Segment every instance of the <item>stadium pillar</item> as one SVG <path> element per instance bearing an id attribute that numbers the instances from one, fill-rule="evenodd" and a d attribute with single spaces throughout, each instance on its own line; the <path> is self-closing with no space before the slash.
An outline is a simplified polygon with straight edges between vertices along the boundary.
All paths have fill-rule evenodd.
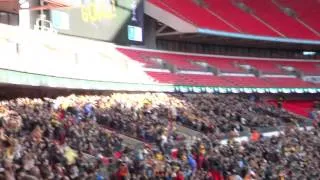
<path id="1" fill-rule="evenodd" d="M 24 28 L 28 28 L 29 29 L 34 27 L 36 20 L 37 19 L 39 15 L 39 11 L 30 11 L 29 8 L 32 7 L 38 6 L 40 5 L 40 1 L 38 0 L 23 0 L 19 1 L 20 8 L 19 13 L 19 26 Z"/>
<path id="2" fill-rule="evenodd" d="M 156 49 L 156 21 L 150 17 L 149 16 L 145 16 L 145 19 L 144 24 L 145 22 L 144 28 L 145 26 L 144 33 L 145 47 L 148 48 L 152 49 Z"/>

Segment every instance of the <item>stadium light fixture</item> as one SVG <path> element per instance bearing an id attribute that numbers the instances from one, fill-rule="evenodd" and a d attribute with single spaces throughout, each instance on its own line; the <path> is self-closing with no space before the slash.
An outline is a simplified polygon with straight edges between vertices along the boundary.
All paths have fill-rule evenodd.
<path id="1" fill-rule="evenodd" d="M 308 56 L 312 56 L 316 54 L 316 52 L 310 51 L 303 51 L 303 55 Z"/>

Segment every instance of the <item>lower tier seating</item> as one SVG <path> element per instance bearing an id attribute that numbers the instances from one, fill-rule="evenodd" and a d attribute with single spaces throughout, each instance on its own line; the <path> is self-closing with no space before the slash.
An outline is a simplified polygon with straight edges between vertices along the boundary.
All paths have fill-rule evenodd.
<path id="1" fill-rule="evenodd" d="M 146 72 L 159 83 L 164 83 L 182 85 L 186 85 L 205 86 L 220 86 L 231 87 L 235 85 L 231 82 L 224 80 L 223 78 L 211 75 L 207 75 L 189 74 L 175 74 L 171 73 L 153 72 Z"/>
<path id="2" fill-rule="evenodd" d="M 217 76 L 211 75 L 189 74 L 177 74 L 165 72 L 147 72 L 147 74 L 153 78 L 155 82 L 163 83 L 181 85 L 207 86 L 212 86 L 235 87 L 253 87 L 270 88 L 274 87 L 279 88 L 297 88 L 302 87 L 309 88 L 313 88 L 317 87 L 314 83 L 307 82 L 297 78 L 281 78 L 277 77 L 267 78 L 262 78 L 243 76 Z"/>
<path id="3" fill-rule="evenodd" d="M 278 87 L 291 88 L 308 87 L 316 87 L 313 83 L 307 82 L 306 82 L 297 78 L 281 78 L 278 77 L 274 78 L 264 78 L 266 81 L 272 85 L 272 87 Z"/>
<path id="4" fill-rule="evenodd" d="M 255 77 L 249 77 L 231 76 L 224 76 L 223 79 L 224 79 L 231 82 L 237 86 L 240 87 L 259 87 L 264 88 L 271 87 L 271 84 L 270 84 L 266 81 L 262 79 Z"/>
<path id="5" fill-rule="evenodd" d="M 314 108 L 314 101 L 302 100 L 286 100 L 282 102 L 282 107 L 287 110 L 296 114 L 306 117 L 310 117 L 310 114 Z M 269 103 L 276 106 L 277 105 L 277 101 L 275 100 L 271 100 L 267 102 Z"/>

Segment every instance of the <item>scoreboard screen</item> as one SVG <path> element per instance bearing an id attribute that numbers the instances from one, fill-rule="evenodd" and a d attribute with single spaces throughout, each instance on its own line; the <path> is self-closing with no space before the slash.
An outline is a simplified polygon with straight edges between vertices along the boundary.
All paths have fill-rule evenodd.
<path id="1" fill-rule="evenodd" d="M 60 33 L 63 34 L 88 38 L 93 39 L 114 42 L 121 41 L 122 43 L 125 41 L 135 44 L 139 44 L 143 43 L 144 7 L 143 0 L 73 0 L 73 7 L 56 9 L 50 11 L 50 17 L 55 29 Z"/>

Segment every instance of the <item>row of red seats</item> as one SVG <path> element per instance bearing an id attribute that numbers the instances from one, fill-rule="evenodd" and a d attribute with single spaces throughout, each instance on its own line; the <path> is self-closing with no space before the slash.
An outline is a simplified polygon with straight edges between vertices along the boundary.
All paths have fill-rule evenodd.
<path id="1" fill-rule="evenodd" d="M 291 66 L 307 75 L 320 75 L 320 63 L 316 62 L 287 61 L 275 60 L 270 60 L 246 59 L 245 57 L 241 58 L 231 58 L 199 56 L 191 55 L 187 55 L 168 53 L 149 51 L 134 50 L 130 49 L 118 48 L 119 51 L 133 59 L 146 65 L 144 67 L 161 68 L 160 64 L 159 64 L 152 60 L 157 58 L 176 66 L 180 70 L 186 70 L 201 71 L 205 69 L 201 66 L 196 64 L 191 63 L 191 61 L 196 62 L 204 62 L 218 69 L 222 72 L 233 73 L 245 73 L 246 71 L 238 67 L 238 65 L 249 65 L 265 74 L 286 74 L 282 71 L 281 66 Z"/>
<path id="2" fill-rule="evenodd" d="M 234 84 L 219 77 L 210 75 L 187 74 L 175 74 L 171 73 L 153 72 L 146 72 L 159 83 L 175 84 L 180 85 L 192 85 L 199 86 L 203 85 L 210 86 L 234 86 Z"/>
<path id="3" fill-rule="evenodd" d="M 241 64 L 246 64 L 251 66 L 261 71 L 266 74 L 282 74 L 285 73 L 281 70 L 279 62 L 273 61 L 268 61 L 250 60 L 244 60 L 239 62 Z"/>
<path id="4" fill-rule="evenodd" d="M 265 78 L 266 81 L 271 84 L 271 87 L 278 87 L 291 88 L 308 87 L 312 88 L 313 87 L 320 87 L 319 83 L 318 85 L 308 82 L 302 80 L 297 78 L 281 78 L 277 77 L 275 78 Z"/>
<path id="5" fill-rule="evenodd" d="M 320 63 L 316 62 L 312 62 L 292 61 L 270 61 L 252 60 L 246 60 L 242 61 L 239 61 L 239 64 L 245 64 L 250 65 L 255 68 L 262 71 L 263 73 L 270 74 L 281 74 L 285 73 L 281 70 L 281 67 L 286 66 L 292 67 L 296 69 L 297 70 L 301 71 L 306 75 L 320 75 Z"/>
<path id="6" fill-rule="evenodd" d="M 214 67 L 219 69 L 221 72 L 236 73 L 244 73 L 245 71 L 236 66 L 237 60 L 235 60 L 224 58 L 209 57 L 204 60 L 206 63 Z"/>
<path id="7" fill-rule="evenodd" d="M 160 59 L 171 64 L 176 66 L 178 69 L 183 70 L 190 70 L 199 71 L 204 69 L 201 66 L 195 65 L 190 62 L 192 59 L 193 61 L 195 57 L 185 55 L 181 55 L 168 53 L 159 52 L 147 51 L 134 50 L 121 48 L 117 48 L 120 52 L 133 59 L 141 63 L 145 64 L 145 67 L 160 68 L 161 66 L 153 60 L 158 59 Z"/>
<path id="8" fill-rule="evenodd" d="M 191 58 L 185 55 L 170 54 L 166 53 L 158 53 L 157 56 L 169 63 L 176 66 L 179 69 L 184 70 L 188 70 L 199 71 L 203 69 L 201 66 L 195 65 L 191 63 Z"/>
<path id="9" fill-rule="evenodd" d="M 230 76 L 225 76 L 221 78 L 233 83 L 234 84 L 239 87 L 256 87 L 267 88 L 271 86 L 268 82 L 262 79 L 254 77 L 248 77 Z"/>
<path id="10" fill-rule="evenodd" d="M 280 88 L 299 88 L 303 87 L 307 88 L 308 87 L 312 88 L 316 87 L 320 87 L 320 86 L 309 82 L 306 82 L 297 78 L 263 78 L 251 77 L 243 76 L 245 77 L 233 76 L 218 76 L 210 75 L 188 74 L 176 74 L 164 72 L 147 72 L 149 76 L 151 76 L 156 81 L 160 83 L 174 84 L 179 85 L 183 85 L 206 86 L 212 86 L 235 87 L 250 87 L 273 88 L 273 87 Z"/>
<path id="11" fill-rule="evenodd" d="M 151 56 L 147 56 L 149 55 L 144 52 L 144 51 L 129 49 L 121 48 L 117 48 L 118 51 L 122 53 L 131 58 L 131 59 L 143 64 L 145 66 L 143 67 L 152 68 L 161 68 L 161 66 L 155 62 L 150 59 Z"/>

